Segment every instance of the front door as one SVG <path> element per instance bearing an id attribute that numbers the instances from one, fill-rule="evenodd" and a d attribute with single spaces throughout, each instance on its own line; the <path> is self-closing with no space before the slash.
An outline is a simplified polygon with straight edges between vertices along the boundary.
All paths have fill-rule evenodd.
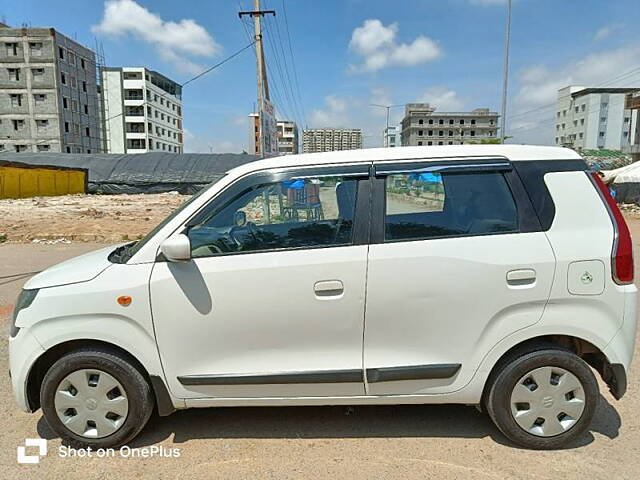
<path id="1" fill-rule="evenodd" d="M 450 164 L 378 165 L 374 198 L 380 206 L 369 255 L 364 354 L 368 393 L 376 395 L 449 393 L 460 389 L 470 381 L 483 357 L 502 338 L 539 320 L 549 296 L 554 273 L 554 255 L 515 173 L 506 161 L 472 161 L 456 160 Z"/>
<path id="2" fill-rule="evenodd" d="M 368 195 L 367 164 L 360 179 L 357 171 L 314 170 L 298 174 L 293 173 L 261 174 L 241 180 L 217 197 L 188 223 L 185 230 L 191 241 L 193 260 L 184 263 L 156 262 L 152 273 L 150 289 L 154 322 L 160 354 L 169 386 L 173 394 L 183 398 L 327 396 L 360 395 L 364 393 L 362 355 L 365 288 L 367 253 L 366 234 L 356 215 L 358 196 Z"/>

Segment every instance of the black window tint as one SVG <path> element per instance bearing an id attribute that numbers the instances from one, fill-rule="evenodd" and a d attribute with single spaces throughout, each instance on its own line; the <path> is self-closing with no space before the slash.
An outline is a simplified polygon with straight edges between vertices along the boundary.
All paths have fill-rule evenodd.
<path id="1" fill-rule="evenodd" d="M 403 240 L 513 232 L 518 231 L 518 217 L 514 199 L 502 173 L 414 173 L 389 175 L 386 180 L 385 240 Z"/>
<path id="2" fill-rule="evenodd" d="M 313 178 L 295 179 L 257 185 L 244 191 L 228 201 L 222 208 L 213 212 L 198 224 L 189 228 L 188 233 L 192 246 L 193 257 L 201 257 L 234 253 L 323 246 L 347 245 L 352 243 L 357 181 L 338 177 L 319 177 Z"/>

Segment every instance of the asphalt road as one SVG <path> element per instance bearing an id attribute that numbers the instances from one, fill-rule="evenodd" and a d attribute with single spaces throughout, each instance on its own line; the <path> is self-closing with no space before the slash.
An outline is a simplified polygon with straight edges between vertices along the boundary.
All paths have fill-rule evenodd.
<path id="1" fill-rule="evenodd" d="M 621 402 L 615 401 L 602 383 L 600 401 L 591 430 L 566 450 L 543 452 L 524 450 L 509 443 L 485 416 L 472 407 L 454 406 L 319 407 L 224 408 L 181 411 L 165 418 L 153 418 L 141 434 L 130 446 L 134 449 L 128 457 L 116 452 L 109 458 L 61 456 L 61 444 L 48 427 L 41 413 L 27 414 L 18 411 L 14 404 L 8 375 L 0 375 L 0 404 L 3 408 L 0 423 L 0 478 L 83 478 L 326 478 L 527 478 L 562 479 L 575 478 L 640 479 L 640 356 L 637 348 L 630 376 L 628 392 Z M 102 246 L 87 244 L 2 244 L 0 251 L 0 318 L 6 326 L 9 308 L 27 276 L 4 278 L 10 275 L 41 270 L 62 260 Z M 32 436 L 48 439 L 48 454 L 36 465 L 19 465 L 16 460 L 16 447 Z M 8 343 L 5 335 L 0 343 L 0 359 L 8 370 Z M 640 221 L 629 221 L 637 245 L 640 238 Z M 151 452 L 150 447 L 160 447 L 163 452 Z"/>

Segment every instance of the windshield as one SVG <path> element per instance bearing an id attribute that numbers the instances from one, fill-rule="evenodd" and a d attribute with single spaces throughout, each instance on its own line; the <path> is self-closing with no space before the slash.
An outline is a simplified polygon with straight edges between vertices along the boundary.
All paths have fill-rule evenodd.
<path id="1" fill-rule="evenodd" d="M 167 224 L 172 220 L 187 207 L 191 204 L 213 185 L 225 177 L 223 176 L 218 179 L 210 183 L 195 194 L 188 200 L 176 209 L 157 225 L 145 236 L 141 240 L 123 245 L 118 247 L 109 255 L 108 259 L 113 263 L 125 263 L 134 255 Z"/>

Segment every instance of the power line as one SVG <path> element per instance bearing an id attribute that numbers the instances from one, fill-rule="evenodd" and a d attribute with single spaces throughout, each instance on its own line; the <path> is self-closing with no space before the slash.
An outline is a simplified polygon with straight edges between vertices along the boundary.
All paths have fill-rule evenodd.
<path id="1" fill-rule="evenodd" d="M 241 53 L 249 48 L 255 44 L 255 41 L 253 41 L 242 48 L 226 58 L 202 72 L 181 84 L 178 84 L 182 87 L 207 74 L 213 70 L 217 68 L 226 63 L 237 56 Z M 126 113 L 122 112 L 106 119 L 105 122 L 109 121 L 125 114 Z M 167 98 L 168 93 L 162 94 L 162 93 L 158 96 L 165 98 Z"/>
<path id="2" fill-rule="evenodd" d="M 285 53 L 282 38 L 280 33 L 279 24 L 277 17 L 272 18 L 276 30 L 278 46 L 279 45 L 284 65 L 284 69 L 288 86 L 288 90 L 293 103 L 292 108 L 294 109 L 294 113 L 297 117 L 296 121 L 300 124 L 303 119 L 300 113 L 300 110 L 294 89 L 291 81 L 291 77 L 289 73 L 289 66 L 287 60 L 287 56 Z"/>
<path id="3" fill-rule="evenodd" d="M 627 78 L 633 76 L 637 73 L 640 73 L 640 65 L 639 67 L 635 67 L 631 70 L 610 79 L 600 84 L 599 88 L 604 87 L 616 82 Z M 554 100 L 554 102 L 523 112 L 514 114 L 508 117 L 511 119 L 523 116 L 540 111 L 555 107 L 556 103 Z"/>
<path id="4" fill-rule="evenodd" d="M 300 91 L 299 83 L 295 59 L 293 52 L 290 34 L 286 9 L 284 0 L 282 0 L 282 6 L 285 20 L 285 24 L 287 35 L 288 43 L 294 75 L 295 84 L 298 97 L 303 116 L 304 124 L 304 128 L 308 127 L 307 123 L 306 114 L 304 107 L 304 103 L 301 96 Z"/>

